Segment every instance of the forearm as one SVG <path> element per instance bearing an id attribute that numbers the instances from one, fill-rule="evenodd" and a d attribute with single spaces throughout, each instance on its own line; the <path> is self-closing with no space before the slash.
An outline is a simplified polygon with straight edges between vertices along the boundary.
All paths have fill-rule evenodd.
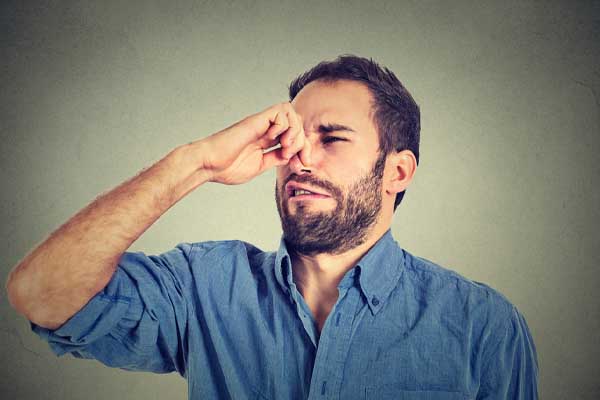
<path id="1" fill-rule="evenodd" d="M 54 329 L 61 325 L 80 309 L 109 282 L 123 253 L 165 212 L 188 193 L 209 179 L 201 167 L 203 144 L 199 141 L 179 147 L 160 160 L 110 191 L 99 196 L 90 204 L 77 213 L 28 254 L 11 272 L 6 285 L 10 301 L 14 308 L 39 325 Z"/>

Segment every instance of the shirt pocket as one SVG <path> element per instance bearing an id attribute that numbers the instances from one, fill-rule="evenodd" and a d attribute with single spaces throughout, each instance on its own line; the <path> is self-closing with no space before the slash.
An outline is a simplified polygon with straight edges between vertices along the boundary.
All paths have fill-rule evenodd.
<path id="1" fill-rule="evenodd" d="M 430 390 L 406 390 L 397 385 L 390 384 L 376 387 L 367 387 L 365 392 L 366 394 L 365 400 L 429 400 L 468 400 L 472 398 L 463 392 Z"/>

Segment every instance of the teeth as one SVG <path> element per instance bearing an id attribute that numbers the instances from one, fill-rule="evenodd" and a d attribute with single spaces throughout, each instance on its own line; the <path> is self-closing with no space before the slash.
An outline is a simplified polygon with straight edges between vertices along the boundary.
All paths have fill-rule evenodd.
<path id="1" fill-rule="evenodd" d="M 304 190 L 294 190 L 294 191 L 293 195 L 296 196 L 306 194 L 314 194 L 314 193 Z"/>

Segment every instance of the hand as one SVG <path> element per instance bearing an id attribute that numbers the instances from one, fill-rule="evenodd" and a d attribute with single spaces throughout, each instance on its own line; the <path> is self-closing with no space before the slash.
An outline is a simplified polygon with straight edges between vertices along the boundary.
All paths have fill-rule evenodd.
<path id="1" fill-rule="evenodd" d="M 272 167 L 286 165 L 293 156 L 298 153 L 300 161 L 306 165 L 310 163 L 310 143 L 306 138 L 301 117 L 295 111 L 290 102 L 283 102 L 272 106 L 261 112 L 249 116 L 229 127 L 202 140 L 205 146 L 205 153 L 202 159 L 202 168 L 208 173 L 209 181 L 231 185 L 244 183 Z M 278 144 L 282 146 L 267 151 Z"/>

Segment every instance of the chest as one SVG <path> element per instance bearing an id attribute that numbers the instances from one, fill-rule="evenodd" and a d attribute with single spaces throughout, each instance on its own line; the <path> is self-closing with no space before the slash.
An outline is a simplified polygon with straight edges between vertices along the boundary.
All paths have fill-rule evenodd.
<path id="1" fill-rule="evenodd" d="M 196 333 L 189 354 L 190 371 L 195 371 L 201 376 L 195 376 L 190 372 L 190 379 L 200 379 L 204 384 L 201 395 L 216 398 L 225 389 L 230 393 L 239 393 L 235 398 L 286 399 L 464 399 L 477 383 L 472 380 L 471 350 L 463 324 L 444 323 L 436 308 L 415 310 L 404 307 L 393 298 L 389 299 L 387 307 L 374 314 L 356 288 L 352 288 L 335 303 L 321 322 L 315 319 L 307 303 L 301 298 L 294 302 L 284 298 L 257 303 L 252 306 L 239 304 L 242 310 L 226 316 L 208 312 L 204 316 L 204 327 Z"/>

